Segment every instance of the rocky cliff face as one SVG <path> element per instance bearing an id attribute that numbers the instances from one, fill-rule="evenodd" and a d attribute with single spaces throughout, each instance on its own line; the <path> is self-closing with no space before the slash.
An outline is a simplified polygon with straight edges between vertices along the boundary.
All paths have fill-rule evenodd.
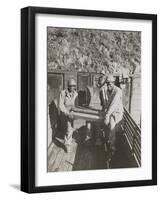
<path id="1" fill-rule="evenodd" d="M 112 73 L 117 72 L 123 72 L 125 69 L 132 73 L 135 71 L 140 72 L 141 54 L 141 32 L 113 31 L 101 30 L 83 29 L 61 28 L 56 28 L 48 27 L 47 31 L 48 53 L 48 70 L 53 69 L 51 70 L 80 71 L 99 72 L 102 70 Z"/>

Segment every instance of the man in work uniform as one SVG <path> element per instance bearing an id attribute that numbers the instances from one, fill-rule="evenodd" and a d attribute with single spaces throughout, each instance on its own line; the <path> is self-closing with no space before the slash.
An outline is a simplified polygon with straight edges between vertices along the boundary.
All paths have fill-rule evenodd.
<path id="1" fill-rule="evenodd" d="M 104 70 L 102 70 L 100 74 L 100 76 L 98 80 L 97 86 L 99 89 L 99 95 L 100 103 L 102 108 L 102 112 L 104 113 L 107 105 L 108 99 L 107 93 L 107 89 L 106 78 L 107 78 L 106 74 Z M 102 139 L 104 134 L 103 133 L 103 129 L 101 129 L 102 125 L 99 124 L 101 123 L 95 123 L 94 126 L 96 141 L 96 146 L 98 146 L 102 145 Z"/>
<path id="2" fill-rule="evenodd" d="M 99 96 L 102 108 L 102 111 L 104 111 L 107 105 L 108 98 L 107 94 L 107 90 L 106 77 L 107 79 L 106 74 L 104 70 L 102 72 L 101 70 L 101 75 L 98 80 L 98 84 L 97 85 L 99 89 Z"/>
<path id="3" fill-rule="evenodd" d="M 75 101 L 78 94 L 75 90 L 76 86 L 76 83 L 74 79 L 69 79 L 67 84 L 68 88 L 62 91 L 61 91 L 59 99 L 59 106 L 61 121 L 62 127 L 63 127 L 65 131 L 64 142 L 65 147 L 67 152 L 71 152 L 72 137 L 73 133 L 73 119 L 72 110 L 75 105 Z"/>
<path id="4" fill-rule="evenodd" d="M 108 141 L 110 149 L 110 151 L 112 155 L 114 154 L 116 149 L 115 149 L 116 131 L 116 125 L 122 120 L 123 114 L 123 106 L 122 97 L 122 93 L 121 89 L 114 85 L 115 78 L 111 75 L 109 75 L 106 80 L 107 87 L 107 91 L 108 101 L 105 110 L 105 114 L 104 123 L 107 128 L 108 126 L 109 133 L 108 137 Z"/>

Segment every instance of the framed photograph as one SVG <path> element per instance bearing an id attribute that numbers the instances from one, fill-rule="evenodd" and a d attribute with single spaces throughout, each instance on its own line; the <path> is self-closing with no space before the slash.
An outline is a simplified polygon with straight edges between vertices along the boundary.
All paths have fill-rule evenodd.
<path id="1" fill-rule="evenodd" d="M 108 188 L 153 185 L 157 185 L 157 16 L 153 14 L 129 13 L 102 11 L 35 7 L 21 8 L 21 190 L 29 193 Z"/>

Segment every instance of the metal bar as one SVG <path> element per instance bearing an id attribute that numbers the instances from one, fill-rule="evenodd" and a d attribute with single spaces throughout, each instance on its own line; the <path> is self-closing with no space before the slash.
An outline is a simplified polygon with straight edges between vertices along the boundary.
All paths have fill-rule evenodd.
<path id="1" fill-rule="evenodd" d="M 136 162 L 139 167 L 141 166 L 141 161 L 138 157 L 136 153 L 134 151 L 133 156 Z M 132 152 L 132 146 L 126 133 L 125 135 L 126 139 L 129 146 Z"/>
<path id="2" fill-rule="evenodd" d="M 138 131 L 140 135 L 141 131 L 140 129 L 135 122 L 131 119 L 131 116 L 126 113 L 125 112 L 125 116 L 126 118 L 129 122 L 134 129 L 135 127 L 135 131 Z"/>
<path id="3" fill-rule="evenodd" d="M 136 139 L 138 142 L 139 143 L 140 143 L 141 137 L 129 124 L 127 120 L 126 119 L 126 124 L 125 122 L 124 127 L 128 127 L 128 129 L 131 133 L 131 135 L 135 135 Z"/>
<path id="4" fill-rule="evenodd" d="M 125 127 L 128 133 L 132 138 L 133 139 L 134 134 L 133 133 L 129 128 L 126 123 Z"/>
<path id="5" fill-rule="evenodd" d="M 134 153 L 134 157 L 138 166 L 141 167 L 141 162 L 139 162 L 135 154 Z"/>
<path id="6" fill-rule="evenodd" d="M 131 105 L 132 95 L 133 81 L 133 77 L 130 77 L 130 90 L 129 103 L 129 111 L 131 114 Z"/>
<path id="7" fill-rule="evenodd" d="M 134 150 L 135 150 L 140 154 L 141 154 L 141 150 L 142 149 L 138 148 L 138 146 L 134 145 Z"/>
<path id="8" fill-rule="evenodd" d="M 138 152 L 134 152 L 134 153 L 136 156 L 139 162 L 140 164 L 141 162 L 141 156 Z"/>
<path id="9" fill-rule="evenodd" d="M 125 119 L 126 117 L 126 119 L 131 126 L 134 130 L 136 132 L 140 135 L 141 135 L 141 131 L 139 127 L 137 126 L 138 125 L 133 123 L 135 122 L 131 120 L 131 116 L 129 116 L 128 117 L 127 112 L 124 117 Z"/>
<path id="10" fill-rule="evenodd" d="M 126 133 L 127 137 L 128 136 L 131 143 L 132 145 L 133 141 L 133 137 L 129 134 L 128 133 L 127 127 L 125 127 Z"/>
<path id="11" fill-rule="evenodd" d="M 139 151 L 141 154 L 141 145 L 140 145 L 136 142 L 135 141 L 135 146 Z"/>
<path id="12" fill-rule="evenodd" d="M 141 132 L 141 131 L 139 127 L 133 119 L 131 115 L 129 114 L 131 113 L 127 113 L 129 112 L 125 109 L 127 108 L 124 108 L 124 112 L 125 116 L 130 120 L 128 121 L 132 121 L 131 122 L 138 131 L 140 134 Z"/>
<path id="13" fill-rule="evenodd" d="M 129 146 L 132 151 L 132 147 L 130 142 L 126 134 L 125 135 L 125 136 L 129 145 Z"/>
<path id="14" fill-rule="evenodd" d="M 133 155 L 135 159 L 138 166 L 141 166 L 141 131 L 140 129 L 132 118 L 131 116 L 125 108 L 124 109 L 124 115 L 123 117 L 124 123 L 123 127 L 125 132 L 125 136 L 126 138 Z"/>
<path id="15" fill-rule="evenodd" d="M 140 143 L 141 137 L 141 136 L 136 133 L 133 129 L 132 130 L 127 122 L 125 125 L 125 126 L 129 128 L 127 129 L 132 133 L 130 134 L 134 136 L 134 134 L 136 138 L 139 143 Z"/>

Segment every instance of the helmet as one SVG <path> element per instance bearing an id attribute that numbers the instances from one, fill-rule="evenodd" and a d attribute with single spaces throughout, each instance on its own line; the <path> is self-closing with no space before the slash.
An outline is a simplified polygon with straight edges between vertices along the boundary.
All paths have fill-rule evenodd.
<path id="1" fill-rule="evenodd" d="M 76 82 L 72 77 L 70 80 L 69 78 L 67 85 L 70 86 L 76 86 Z"/>
<path id="2" fill-rule="evenodd" d="M 115 82 L 115 80 L 114 76 L 110 74 L 111 75 L 108 75 L 106 80 L 107 84 L 109 82 Z"/>

